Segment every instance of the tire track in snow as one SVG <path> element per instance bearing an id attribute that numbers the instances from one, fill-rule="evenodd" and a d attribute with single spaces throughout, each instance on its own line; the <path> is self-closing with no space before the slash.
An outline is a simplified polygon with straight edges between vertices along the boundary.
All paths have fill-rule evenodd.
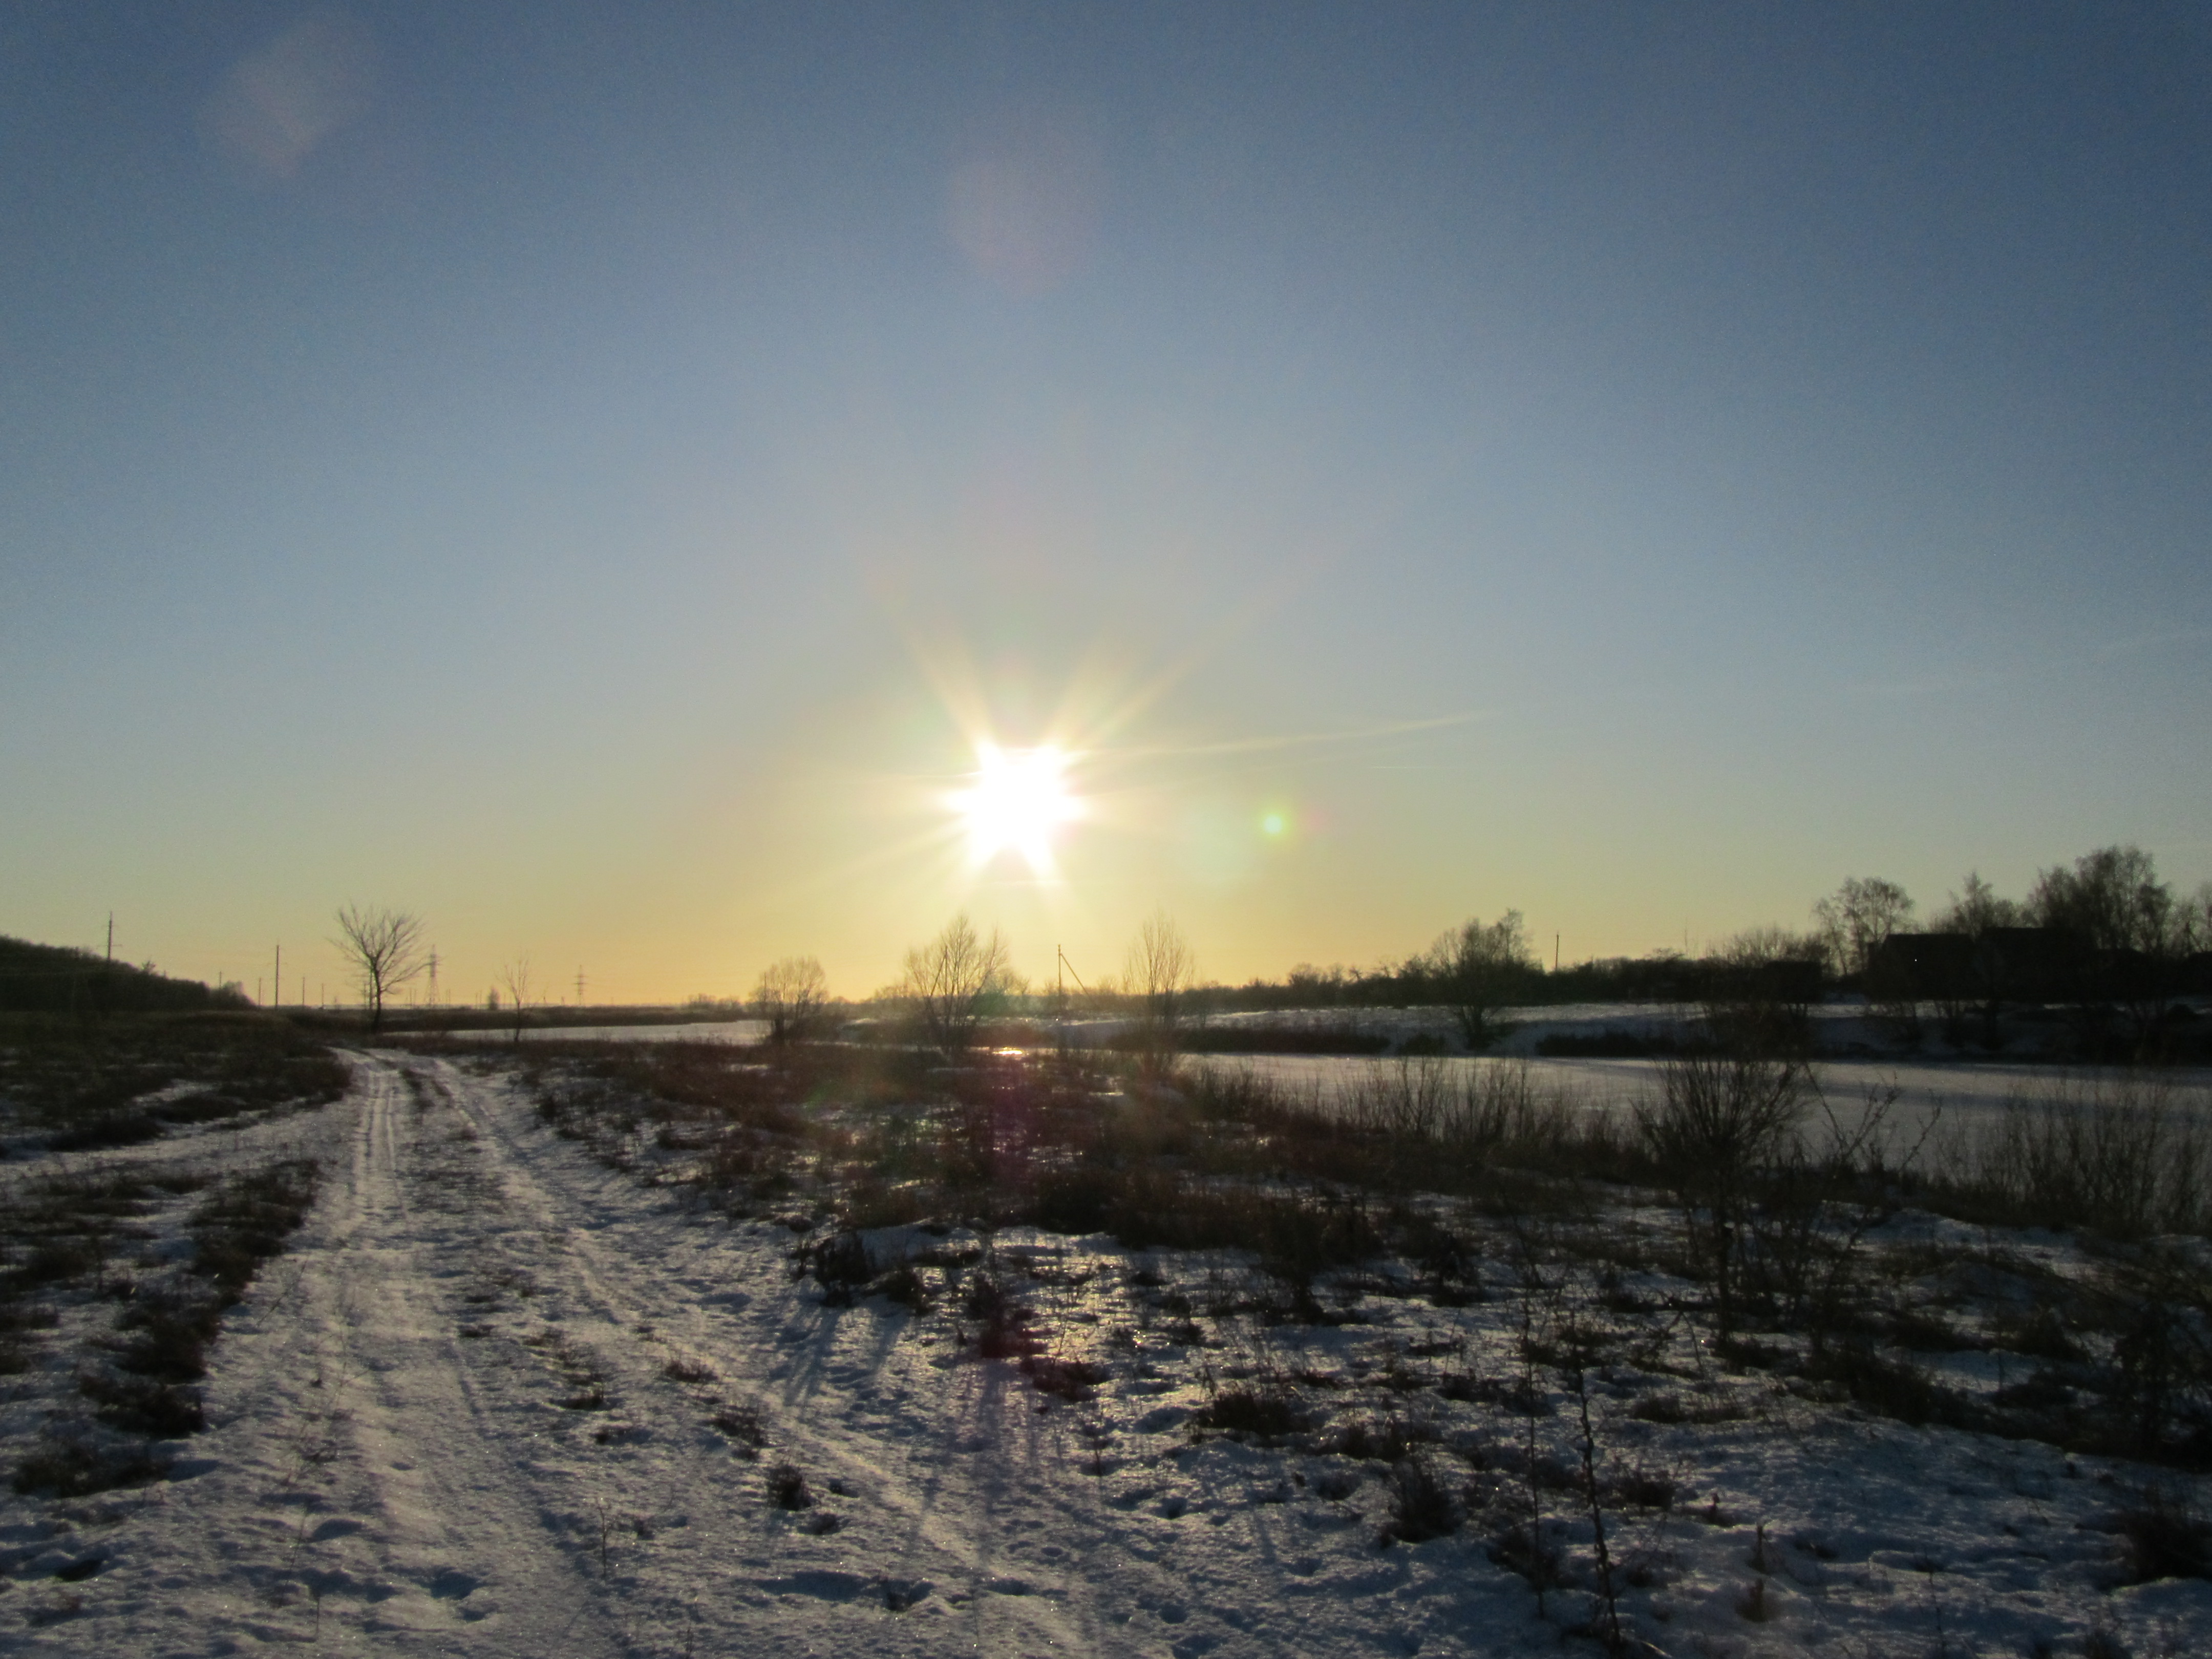
<path id="1" fill-rule="evenodd" d="M 406 1087 L 388 1055 L 356 1055 L 354 1085 L 343 1099 L 292 1124 L 281 1148 L 265 1138 L 193 1148 L 218 1170 L 255 1168 L 278 1152 L 320 1158 L 323 1189 L 311 1218 L 226 1321 L 209 1389 L 211 1430 L 184 1445 L 171 1483 L 112 1495 L 100 1509 L 126 1516 L 102 1548 L 115 1565 L 88 1583 L 78 1615 L 19 1635 L 27 1648 L 79 1656 L 214 1654 L 308 1643 L 330 1652 L 403 1656 L 460 1653 L 550 1659 L 627 1652 L 574 1549 L 550 1528 L 526 1470 L 477 1403 L 438 1283 L 445 1261 L 471 1249 L 469 1229 L 424 1213 L 409 1197 Z"/>
<path id="2" fill-rule="evenodd" d="M 379 1060 L 364 1067 L 364 1098 L 336 1231 L 315 1297 L 326 1334 L 324 1376 L 339 1373 L 341 1423 L 352 1446 L 355 1492 L 373 1501 L 377 1517 L 356 1534 L 340 1530 L 357 1519 L 325 1503 L 326 1519 L 312 1529 L 373 1555 L 373 1580 L 400 1592 L 380 1601 L 363 1622 L 380 1652 L 451 1652 L 459 1636 L 469 1652 L 543 1656 L 612 1652 L 622 1645 L 606 1624 L 572 1549 L 550 1532 L 542 1504 L 479 1402 L 439 1284 L 446 1264 L 471 1243 L 410 1201 L 401 1073 Z"/>
<path id="3" fill-rule="evenodd" d="M 1074 1459 L 1057 1432 L 1065 1413 L 1042 1425 L 1024 1389 L 1008 1389 L 994 1367 L 975 1367 L 943 1395 L 951 1414 L 920 1424 L 890 1408 L 880 1427 L 823 1420 L 853 1405 L 848 1391 L 898 1346 L 894 1328 L 855 1364 L 841 1340 L 868 1316 L 830 1314 L 800 1294 L 770 1249 L 671 1213 L 666 1201 L 541 1130 L 497 1084 L 487 1086 L 441 1060 L 409 1063 L 472 1123 L 508 1204 L 543 1249 L 532 1264 L 579 1300 L 563 1322 L 572 1334 L 586 1327 L 617 1370 L 629 1418 L 646 1420 L 656 1442 L 706 1441 L 700 1452 L 641 1463 L 623 1486 L 623 1504 L 681 1516 L 696 1546 L 736 1552 L 714 1588 L 727 1595 L 793 1584 L 868 1604 L 866 1623 L 855 1628 L 856 1607 L 823 1609 L 845 1651 L 934 1651 L 953 1642 L 989 1651 L 1116 1651 L 1135 1647 L 1099 1608 L 1101 1565 L 1155 1576 L 1094 1530 L 1091 1548 L 1065 1548 L 1050 1559 L 1012 1559 L 1008 1544 L 1024 1536 L 1064 1536 L 1083 1522 L 1061 1475 Z M 764 1522 L 757 1474 L 699 1431 L 702 1401 L 659 1373 L 672 1351 L 708 1359 L 723 1379 L 759 1407 L 772 1437 L 766 1462 L 790 1456 L 816 1480 L 841 1480 L 854 1503 L 829 1500 L 851 1523 L 834 1539 L 806 1538 Z M 927 1624 L 879 1611 L 884 1585 L 933 1583 L 940 1597 Z M 801 1346 L 813 1350 L 811 1387 L 778 1375 L 779 1363 Z M 1163 1573 L 1147 1599 L 1171 1599 L 1175 1588 Z M 663 1600 L 696 1593 L 671 1584 Z M 1142 1592 L 1122 1581 L 1121 1598 Z"/>

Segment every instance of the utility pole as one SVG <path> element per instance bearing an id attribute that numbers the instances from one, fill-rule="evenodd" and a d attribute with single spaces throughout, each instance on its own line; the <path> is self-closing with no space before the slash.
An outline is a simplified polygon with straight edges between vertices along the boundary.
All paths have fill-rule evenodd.
<path id="1" fill-rule="evenodd" d="M 1064 951 L 1056 946 L 1056 973 L 1061 993 L 1063 1015 L 1066 1011 L 1064 997 L 1065 976 L 1074 977 L 1079 991 L 1087 997 L 1090 994 L 1079 975 L 1075 974 L 1065 956 Z"/>
<path id="2" fill-rule="evenodd" d="M 437 950 L 434 945 L 428 958 L 428 1004 L 434 1008 L 439 1006 L 438 977 L 439 958 Z"/>
<path id="3" fill-rule="evenodd" d="M 1556 975 L 1559 969 L 1560 934 L 1555 932 L 1555 945 L 1554 968 L 1553 971 Z"/>
<path id="4" fill-rule="evenodd" d="M 106 958 L 107 964 L 112 967 L 113 954 L 113 916 L 112 909 L 107 919 Z"/>
<path id="5" fill-rule="evenodd" d="M 282 997 L 281 946 L 281 942 L 275 946 L 275 959 L 271 981 L 272 990 L 272 1006 L 281 1006 Z"/>
<path id="6" fill-rule="evenodd" d="M 580 1008 L 584 1005 L 586 978 L 583 969 L 580 963 L 575 980 L 576 1003 Z"/>

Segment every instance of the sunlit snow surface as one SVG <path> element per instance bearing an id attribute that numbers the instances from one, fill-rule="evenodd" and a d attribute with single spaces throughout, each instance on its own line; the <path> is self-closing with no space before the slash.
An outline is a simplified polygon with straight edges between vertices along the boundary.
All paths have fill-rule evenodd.
<path id="1" fill-rule="evenodd" d="M 609 1170 L 551 1132 L 495 1065 L 383 1054 L 360 1058 L 351 1097 L 316 1114 L 112 1156 L 218 1165 L 284 1152 L 326 1159 L 325 1195 L 308 1224 L 229 1316 L 210 1386 L 211 1431 L 185 1443 L 171 1483 L 79 1501 L 0 1498 L 0 1649 L 86 1655 L 210 1654 L 276 1650 L 412 1655 L 1109 1653 L 1152 1656 L 1553 1653 L 1592 1614 L 1590 1524 L 1570 1486 L 1539 1490 L 1542 1527 L 1578 1585 L 1537 1597 L 1486 1548 L 1528 1498 L 1513 1469 L 1533 1420 L 1540 1460 L 1573 1466 L 1572 1401 L 1550 1380 L 1537 1418 L 1438 1393 L 1445 1378 L 1510 1386 L 1522 1311 L 1501 1237 L 1486 1240 L 1484 1302 L 1439 1308 L 1387 1273 L 1349 1274 L 1319 1287 L 1340 1325 L 1272 1325 L 1234 1311 L 1255 1278 L 1238 1253 L 1133 1255 L 1105 1240 L 1001 1233 L 989 1261 L 1030 1302 L 1054 1357 L 1096 1361 L 1106 1379 L 1082 1405 L 1042 1396 L 1009 1362 L 975 1358 L 946 1313 L 920 1319 L 879 1299 L 834 1309 L 793 1267 L 793 1234 L 770 1221 L 730 1223 L 655 1181 L 681 1159 L 641 1146 L 634 1170 Z M 1606 1512 L 1625 1619 L 1649 1650 L 1687 1655 L 2075 1652 L 2100 1628 L 2139 1655 L 2212 1651 L 2212 1583 L 2181 1580 L 2114 1589 L 2114 1513 L 2170 1474 L 1948 1430 L 1917 1430 L 1781 1393 L 1762 1373 L 1730 1374 L 1680 1332 L 1592 1382 L 1605 1467 L 1671 1480 L 1673 1507 Z M 1416 1426 L 1475 1513 L 1456 1534 L 1382 1548 L 1385 1466 L 1331 1452 L 1192 1437 L 1190 1417 L 1218 1389 L 1285 1387 L 1318 1422 Z M 66 1375 L 17 1378 L 0 1424 L 12 1456 L 48 1413 L 76 1410 Z M 957 1259 L 982 1241 L 902 1230 L 872 1236 L 879 1261 L 919 1248 Z M 785 1462 L 802 1471 L 817 1501 L 794 1512 L 766 1503 L 763 1470 Z M 766 1439 L 758 1463 L 711 1419 L 753 1412 Z M 1714 1421 L 1668 1425 L 1629 1414 L 1662 1395 Z M 1658 1329 L 1660 1285 L 1620 1285 Z M 2043 1237 L 2014 1243 L 2063 1259 L 2070 1247 Z M 1769 1619 L 1740 1611 L 1756 1582 Z M 586 1376 L 604 1399 L 574 1404 Z"/>

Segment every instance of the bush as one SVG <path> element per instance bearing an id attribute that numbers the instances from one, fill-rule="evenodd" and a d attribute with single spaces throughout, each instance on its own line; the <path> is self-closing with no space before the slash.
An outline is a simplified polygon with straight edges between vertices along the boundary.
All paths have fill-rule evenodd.
<path id="1" fill-rule="evenodd" d="M 206 1427 L 204 1409 L 198 1390 L 146 1377 L 95 1371 L 79 1376 L 78 1390 L 96 1403 L 98 1419 L 112 1427 L 161 1438 L 175 1438 L 200 1432 Z"/>
<path id="2" fill-rule="evenodd" d="M 1383 1542 L 1419 1542 L 1450 1534 L 1459 1527 L 1462 1515 L 1454 1498 L 1425 1457 L 1415 1455 L 1402 1460 L 1391 1471 L 1387 1483 L 1391 1515 L 1382 1529 Z"/>
<path id="3" fill-rule="evenodd" d="M 219 1331 L 222 1304 L 215 1298 L 174 1291 L 143 1293 L 125 1309 L 117 1325 L 130 1334 L 117 1350 L 116 1366 L 129 1374 L 173 1383 L 196 1382 L 205 1376 L 207 1353 Z"/>
<path id="4" fill-rule="evenodd" d="M 750 1407 L 726 1406 L 717 1411 L 709 1420 L 710 1425 L 730 1438 L 735 1444 L 738 1455 L 745 1461 L 756 1461 L 766 1441 L 765 1431 L 757 1412 Z"/>
<path id="5" fill-rule="evenodd" d="M 2117 1529 L 2126 1543 L 2126 1569 L 2131 1583 L 2143 1583 L 2168 1578 L 2212 1578 L 2212 1527 L 2173 1494 L 2159 1489 L 2145 1492 L 2142 1502 L 2114 1516 Z"/>
<path id="6" fill-rule="evenodd" d="M 313 1204 L 320 1170 L 312 1161 L 295 1160 L 274 1164 L 226 1179 L 195 1211 L 190 1224 L 196 1249 L 191 1271 L 216 1283 L 227 1304 L 237 1301 L 262 1263 L 282 1253 L 287 1237 L 301 1224 Z"/>
<path id="7" fill-rule="evenodd" d="M 48 1149 L 54 1152 L 100 1151 L 137 1145 L 159 1139 L 164 1132 L 163 1124 L 150 1113 L 143 1111 L 108 1112 L 89 1117 L 68 1128 L 52 1133 L 46 1139 Z"/>
<path id="8" fill-rule="evenodd" d="M 1087 1362 L 1033 1355 L 1023 1360 L 1020 1367 L 1037 1390 L 1079 1404 L 1090 1399 L 1094 1387 L 1110 1375 L 1105 1367 Z"/>
<path id="9" fill-rule="evenodd" d="M 815 1500 L 805 1475 L 795 1465 L 787 1462 L 775 1465 L 767 1474 L 765 1483 L 768 1499 L 774 1507 L 788 1511 L 798 1511 L 811 1507 Z"/>
<path id="10" fill-rule="evenodd" d="M 146 1447 L 99 1447 L 80 1437 L 48 1439 L 19 1464 L 13 1480 L 14 1490 L 23 1495 L 45 1494 L 58 1498 L 76 1498 L 118 1488 L 144 1486 L 166 1477 L 171 1466 L 167 1460 L 155 1456 Z"/>
<path id="11" fill-rule="evenodd" d="M 808 1253 L 812 1273 L 823 1288 L 824 1305 L 838 1307 L 852 1305 L 857 1293 L 873 1276 L 873 1268 L 864 1241 L 856 1231 L 841 1231 L 815 1243 Z"/>
<path id="12" fill-rule="evenodd" d="M 969 1279 L 963 1303 L 963 1316 L 980 1323 L 975 1340 L 975 1352 L 986 1358 L 1022 1358 L 1035 1353 L 1039 1345 L 1030 1323 L 1031 1313 L 1003 1283 L 989 1273 L 978 1273 Z"/>
<path id="13" fill-rule="evenodd" d="M 1297 1432 L 1304 1426 L 1304 1419 L 1290 1400 L 1281 1395 L 1238 1389 L 1221 1391 L 1209 1404 L 1194 1414 L 1192 1420 L 1198 1427 L 1267 1439 L 1279 1438 Z"/>
<path id="14" fill-rule="evenodd" d="M 893 1303 L 906 1308 L 917 1316 L 928 1314 L 933 1305 L 934 1297 L 928 1282 L 910 1262 L 901 1264 L 879 1278 L 870 1287 L 872 1293 L 880 1295 Z"/>
<path id="15" fill-rule="evenodd" d="M 1916 1426 L 1955 1414 L 1950 1395 L 1933 1382 L 1926 1371 L 1903 1358 L 1886 1357 L 1864 1342 L 1843 1342 L 1817 1346 L 1808 1358 L 1805 1371 L 1811 1379 L 1841 1384 L 1853 1401 L 1879 1413 Z"/>

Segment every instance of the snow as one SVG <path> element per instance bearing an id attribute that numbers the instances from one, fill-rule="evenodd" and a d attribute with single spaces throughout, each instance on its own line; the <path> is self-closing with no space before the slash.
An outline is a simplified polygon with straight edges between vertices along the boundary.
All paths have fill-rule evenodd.
<path id="1" fill-rule="evenodd" d="M 1533 1421 L 1540 1458 L 1573 1464 L 1575 1402 L 1554 1383 L 1537 1419 L 1394 1383 L 1453 1371 L 1510 1381 L 1520 1309 L 1497 1267 L 1490 1300 L 1446 1309 L 1357 1278 L 1323 1291 L 1358 1322 L 1295 1327 L 1222 1313 L 1203 1347 L 1160 1311 L 1167 1296 L 1234 1304 L 1249 1265 L 1236 1253 L 1184 1255 L 1019 1230 L 988 1240 L 992 1268 L 1021 1288 L 1060 1358 L 1097 1362 L 1109 1379 L 1083 1404 L 1042 1395 L 1011 1361 L 976 1358 L 950 1313 L 920 1317 L 878 1298 L 837 1309 L 793 1268 L 794 1233 L 773 1221 L 732 1221 L 676 1187 L 604 1167 L 550 1130 L 494 1060 L 368 1052 L 344 1101 L 296 1118 L 131 1150 L 213 1169 L 283 1152 L 325 1160 L 318 1209 L 227 1320 L 209 1393 L 210 1431 L 184 1443 L 171 1481 L 86 1501 L 0 1496 L 0 1646 L 80 1656 L 232 1654 L 275 1647 L 382 1655 L 976 1654 L 1326 1655 L 1552 1653 L 1591 1614 L 1589 1517 L 1571 1487 L 1540 1492 L 1546 1530 L 1583 1583 L 1546 1596 L 1488 1557 L 1497 1517 L 1528 1501 L 1515 1459 Z M 2116 1589 L 2111 1516 L 2153 1482 L 2204 1498 L 2173 1474 L 1948 1429 L 1912 1429 L 1717 1369 L 1678 1343 L 1664 1369 L 1617 1365 L 1590 1384 L 1607 1467 L 1664 1472 L 1679 1494 L 1672 1508 L 1605 1511 L 1626 1621 L 1652 1651 L 1690 1655 L 2002 1653 L 2072 1645 L 2106 1624 L 2138 1654 L 2212 1650 L 2212 1583 L 2176 1580 Z M 1479 1515 L 1453 1535 L 1383 1548 L 1384 1466 L 1341 1454 L 1192 1435 L 1193 1414 L 1239 1377 L 1289 1379 L 1310 1407 L 1420 1425 Z M 22 1379 L 4 1428 L 19 1437 L 39 1410 L 68 1410 L 65 1377 Z M 907 1229 L 870 1236 L 877 1261 L 988 1243 Z M 799 1469 L 816 1501 L 787 1511 L 766 1501 L 767 1470 Z M 1664 1392 L 1716 1421 L 1645 1421 L 1631 1407 Z M 757 1462 L 713 1418 L 753 1412 L 766 1441 Z M 57 1569 L 97 1557 L 91 1577 L 53 1583 Z M 1740 1610 L 1757 1583 L 1768 1619 Z"/>

